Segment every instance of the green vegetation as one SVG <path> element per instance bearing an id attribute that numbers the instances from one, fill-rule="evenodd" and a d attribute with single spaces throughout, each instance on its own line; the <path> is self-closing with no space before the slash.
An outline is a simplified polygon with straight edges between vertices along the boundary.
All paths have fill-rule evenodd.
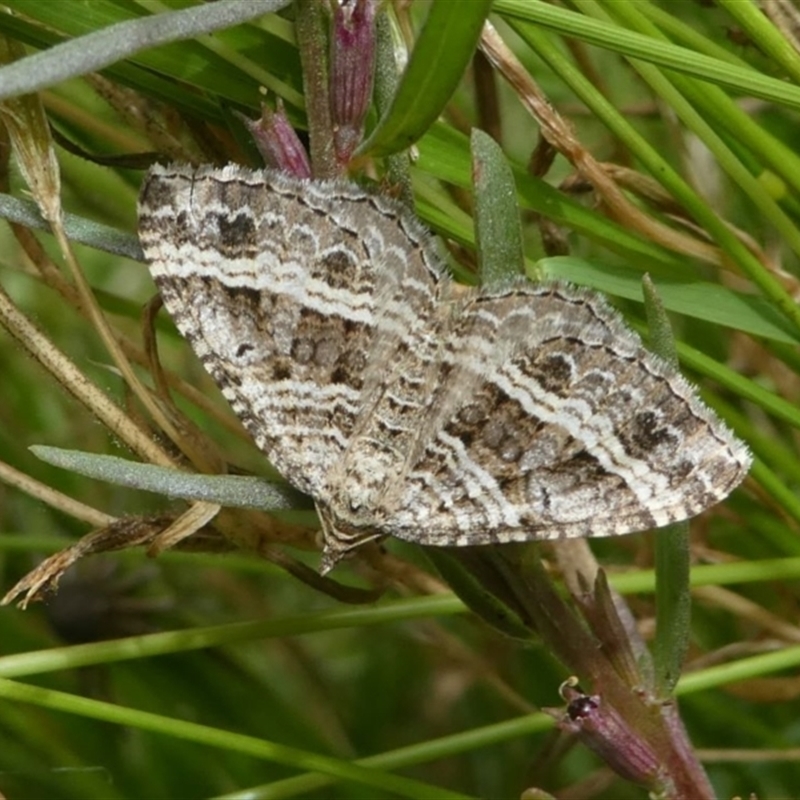
<path id="1" fill-rule="evenodd" d="M 418 3 L 381 18 L 377 34 L 378 77 L 362 143 L 349 162 L 352 176 L 414 200 L 419 217 L 447 243 L 451 271 L 461 283 L 495 282 L 523 269 L 532 279 L 561 279 L 603 291 L 666 358 L 666 308 L 681 368 L 754 453 L 755 464 L 743 488 L 690 525 L 688 587 L 680 535 L 643 533 L 567 550 L 546 546 L 471 554 L 431 552 L 393 541 L 318 577 L 315 517 L 308 500 L 287 489 L 260 456 L 165 315 L 151 316 L 154 287 L 136 253 L 136 196 L 144 168 L 157 159 L 260 165 L 256 144 L 238 114 L 254 119 L 277 100 L 309 146 L 318 175 L 337 175 L 325 82 L 303 81 L 302 63 L 325 63 L 329 20 L 323 1 L 269 2 L 114 0 L 8 0 L 0 21 L 0 215 L 13 224 L 0 231 L 0 596 L 46 557 L 111 524 L 117 538 L 84 540 L 70 555 L 78 561 L 40 605 L 0 607 L 0 793 L 10 798 L 382 798 L 519 797 L 528 786 L 588 798 L 645 798 L 648 790 L 618 776 L 599 756 L 558 730 L 544 708 L 564 710 L 558 687 L 573 673 L 665 761 L 664 773 L 648 785 L 668 798 L 711 797 L 698 764 L 671 761 L 684 727 L 717 797 L 797 798 L 800 532 L 800 356 L 800 159 L 796 132 L 800 93 L 800 55 L 789 39 L 799 20 L 773 19 L 741 0 L 705 4 L 572 0 L 568 8 L 531 0 Z M 163 475 L 88 457 L 89 467 L 54 467 L 52 452 L 33 444 L 202 472 L 265 476 L 263 505 L 276 513 L 227 508 L 204 529 L 149 560 L 157 535 L 190 507 L 175 497 L 203 497 L 216 489 L 208 477 L 162 496 L 142 490 Z M 597 557 L 605 573 L 576 602 L 565 599 Z M 198 525 L 217 510 L 204 500 L 182 522 Z M 409 51 L 407 70 L 397 77 L 391 61 L 400 44 Z M 661 708 L 674 687 L 681 719 Z M 172 27 L 152 14 L 187 9 Z M 153 369 L 153 329 L 164 371 Z M 644 273 L 656 288 L 643 305 Z M 630 608 L 620 622 L 616 591 Z"/>

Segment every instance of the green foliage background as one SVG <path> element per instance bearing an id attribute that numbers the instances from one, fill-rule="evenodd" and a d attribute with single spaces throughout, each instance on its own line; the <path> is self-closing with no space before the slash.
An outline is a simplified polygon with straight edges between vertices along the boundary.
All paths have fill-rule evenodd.
<path id="1" fill-rule="evenodd" d="M 497 84 L 501 141 L 515 174 L 530 275 L 562 278 L 607 292 L 642 331 L 641 275 L 650 272 L 673 319 L 682 368 L 701 386 L 705 398 L 751 446 L 757 459 L 748 483 L 720 507 L 693 524 L 693 623 L 687 668 L 678 689 L 683 718 L 720 798 L 751 793 L 763 798 L 800 797 L 798 576 L 800 572 L 797 344 L 800 162 L 796 132 L 800 93 L 800 57 L 770 20 L 750 4 L 573 2 L 568 9 L 532 0 L 496 0 L 490 19 L 594 158 L 652 177 L 664 193 L 655 209 L 643 202 L 642 184 L 626 184 L 630 197 L 663 225 L 720 247 L 722 268 L 652 240 L 561 185 L 575 170 L 561 155 L 543 180 L 526 170 L 539 128 L 507 84 Z M 166 553 L 153 562 L 134 550 L 86 560 L 64 578 L 59 594 L 27 611 L 0 608 L 0 789 L 8 798 L 163 797 L 518 797 L 528 785 L 593 798 L 643 798 L 643 791 L 615 777 L 592 754 L 553 732 L 551 719 L 535 709 L 562 704 L 556 689 L 567 674 L 543 647 L 505 639 L 471 616 L 452 595 L 430 593 L 436 573 L 416 549 L 393 543 L 389 548 L 410 561 L 415 581 L 396 582 L 377 606 L 346 607 L 255 556 Z M 47 85 L 40 95 L 53 129 L 83 150 L 104 158 L 156 150 L 148 115 L 169 121 L 175 141 L 256 165 L 258 160 L 232 110 L 256 117 L 261 85 L 283 100 L 290 120 L 304 127 L 303 85 L 289 11 L 200 37 L 140 51 L 103 69 L 107 83 L 78 78 Z M 425 222 L 453 245 L 456 278 L 475 283 L 471 210 L 469 132 L 487 108 L 470 68 L 449 98 L 448 80 L 461 74 L 456 22 L 415 53 L 419 86 L 399 97 L 372 150 L 389 153 L 416 137 L 412 174 L 417 210 Z M 0 461 L 112 516 L 154 513 L 166 505 L 159 497 L 90 480 L 46 465 L 27 451 L 32 443 L 121 455 L 117 440 L 4 334 L 0 348 Z M 0 282 L 14 301 L 89 377 L 124 407 L 127 393 L 93 327 L 33 269 L 11 232 L 2 231 Z M 11 0 L 0 18 L 0 34 L 34 52 L 125 20 L 193 4 L 114 0 Z M 41 559 L 87 533 L 87 526 L 8 483 L 0 488 L 0 574 L 4 591 Z M 140 170 L 132 160 L 102 167 L 57 147 L 66 211 L 133 235 Z M 81 267 L 116 329 L 139 341 L 141 308 L 155 291 L 143 264 L 89 246 L 75 245 Z M 639 535 L 591 545 L 647 632 L 653 619 L 652 537 Z M 237 466 L 265 471 L 251 444 L 184 399 L 180 405 Z M 163 361 L 224 407 L 209 380 L 170 325 L 159 323 Z M 547 259 L 536 217 L 543 214 L 568 238 L 570 257 Z M 28 190 L 16 169 L 4 163 L 13 196 L 24 199 Z M 427 7 L 419 3 L 407 18 L 415 36 L 425 27 Z M 343 569 L 344 580 L 363 587 L 373 576 Z M 42 247 L 60 265 L 58 249 L 47 234 L 38 234 Z M 372 781 L 348 762 L 368 758 Z M 129 91 L 129 116 L 119 113 L 122 90 Z M 685 212 L 692 226 L 674 223 Z"/>

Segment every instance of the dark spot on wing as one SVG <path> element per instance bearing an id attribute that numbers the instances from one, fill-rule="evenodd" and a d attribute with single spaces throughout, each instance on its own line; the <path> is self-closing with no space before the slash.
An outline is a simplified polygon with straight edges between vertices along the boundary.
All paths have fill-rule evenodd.
<path id="1" fill-rule="evenodd" d="M 626 425 L 618 427 L 617 434 L 627 454 L 637 458 L 644 458 L 650 455 L 656 448 L 668 445 L 678 445 L 679 441 L 669 427 L 661 424 L 661 416 L 653 411 L 638 411 Z"/>
<path id="2" fill-rule="evenodd" d="M 277 381 L 285 380 L 291 377 L 292 371 L 289 365 L 278 360 L 272 367 L 272 378 Z"/>
<path id="3" fill-rule="evenodd" d="M 234 217 L 218 216 L 218 223 L 219 239 L 221 251 L 233 255 L 248 251 L 256 244 L 256 230 L 251 213 L 242 211 Z"/>
<path id="4" fill-rule="evenodd" d="M 348 288 L 354 281 L 356 269 L 356 263 L 352 254 L 344 248 L 337 248 L 326 253 L 320 260 L 320 268 L 313 271 L 332 288 Z"/>

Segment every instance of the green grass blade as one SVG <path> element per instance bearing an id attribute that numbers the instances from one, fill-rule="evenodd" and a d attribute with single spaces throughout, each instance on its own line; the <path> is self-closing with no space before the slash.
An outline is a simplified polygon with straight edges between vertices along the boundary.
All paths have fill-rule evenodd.
<path id="1" fill-rule="evenodd" d="M 688 648 L 691 630 L 690 559 L 689 522 L 682 522 L 668 526 L 656 534 L 654 544 L 656 587 L 656 627 L 653 651 L 656 690 L 661 697 L 669 697 L 677 683 Z M 650 334 L 649 339 L 651 350 L 677 369 L 678 359 L 672 331 L 663 303 L 648 275 L 642 281 L 645 308 Z"/>
<path id="2" fill-rule="evenodd" d="M 6 66 L 0 69 L 0 99 L 37 91 L 67 79 L 100 69 L 137 53 L 145 48 L 192 37 L 236 24 L 279 9 L 287 4 L 289 0 L 231 0 L 222 4 L 198 6 L 121 22 L 74 39 Z"/>
<path id="3" fill-rule="evenodd" d="M 652 279 L 667 310 L 757 336 L 785 343 L 800 344 L 800 336 L 773 307 L 769 302 L 760 297 L 733 290 L 719 284 L 698 280 L 687 281 L 668 277 Z M 641 273 L 628 267 L 591 262 L 570 256 L 543 259 L 538 265 L 542 274 L 549 278 L 567 281 L 592 288 L 614 296 L 642 302 Z"/>
<path id="4" fill-rule="evenodd" d="M 711 58 L 695 51 L 635 33 L 613 23 L 592 19 L 578 13 L 537 0 L 496 0 L 494 8 L 495 13 L 538 26 L 606 49 L 709 81 L 745 94 L 781 103 L 794 108 L 800 108 L 800 88 L 730 62 Z"/>
<path id="5" fill-rule="evenodd" d="M 114 704 L 0 678 L 0 695 L 3 699 L 35 704 L 42 707 L 170 736 L 178 739 L 219 748 L 286 765 L 298 769 L 319 771 L 342 780 L 352 781 L 383 791 L 418 800 L 429 800 L 432 790 L 439 797 L 449 800 L 465 800 L 465 795 L 403 777 L 360 766 L 349 762 L 260 739 L 144 711 L 121 707 Z"/>
<path id="6" fill-rule="evenodd" d="M 512 172 L 499 145 L 487 134 L 479 130 L 474 130 L 471 139 L 473 163 L 473 190 L 474 194 L 476 241 L 482 285 L 492 288 L 507 282 L 511 278 L 524 272 L 522 234 Z"/>
<path id="7" fill-rule="evenodd" d="M 485 19 L 492 4 L 491 0 L 472 0 L 468 3 L 434 3 L 430 7 L 427 19 L 420 33 L 388 114 L 383 118 L 359 151 L 377 156 L 385 156 L 407 148 L 420 138 L 440 114 L 451 97 L 471 58 Z"/>

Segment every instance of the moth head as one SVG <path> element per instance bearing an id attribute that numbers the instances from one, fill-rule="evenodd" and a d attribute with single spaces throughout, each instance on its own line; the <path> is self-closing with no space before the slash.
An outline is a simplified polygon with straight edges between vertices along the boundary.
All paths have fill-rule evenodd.
<path id="1" fill-rule="evenodd" d="M 330 507 L 318 503 L 317 511 L 322 527 L 323 551 L 319 569 L 321 575 L 327 574 L 341 560 L 350 554 L 356 549 L 369 541 L 380 538 L 381 534 L 373 529 L 361 529 L 353 527 L 342 520 L 335 517 Z"/>

